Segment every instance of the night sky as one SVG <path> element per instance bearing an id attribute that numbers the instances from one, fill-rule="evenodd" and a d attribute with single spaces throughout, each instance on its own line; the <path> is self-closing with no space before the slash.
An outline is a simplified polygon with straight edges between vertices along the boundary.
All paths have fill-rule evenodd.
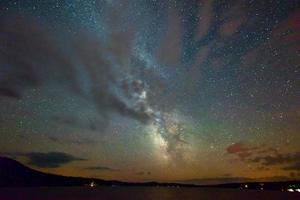
<path id="1" fill-rule="evenodd" d="M 54 0 L 50 1 L 30 0 L 0 0 L 0 154 L 14 158 L 31 167 L 42 171 L 71 176 L 80 176 L 131 181 L 177 181 L 189 183 L 216 183 L 246 180 L 277 180 L 300 179 L 300 1 L 296 0 L 119 0 Z"/>

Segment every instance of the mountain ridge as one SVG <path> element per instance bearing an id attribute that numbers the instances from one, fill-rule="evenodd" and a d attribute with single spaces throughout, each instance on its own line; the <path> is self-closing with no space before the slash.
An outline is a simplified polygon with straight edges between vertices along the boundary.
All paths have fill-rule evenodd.
<path id="1" fill-rule="evenodd" d="M 79 186 L 88 185 L 92 182 L 97 185 L 104 186 L 172 186 L 197 187 L 197 185 L 192 184 L 170 183 L 147 182 L 141 183 L 130 182 L 126 182 L 114 180 L 106 180 L 95 178 L 76 177 L 66 176 L 59 175 L 41 172 L 37 170 L 32 169 L 24 165 L 17 161 L 7 157 L 0 156 L 0 187 L 13 187 L 48 186 Z"/>
<path id="2" fill-rule="evenodd" d="M 276 190 L 287 191 L 292 188 L 296 189 L 300 189 L 300 181 L 257 182 L 230 183 L 210 185 L 202 185 L 179 183 L 162 183 L 153 181 L 151 182 L 127 182 L 115 180 L 106 180 L 95 178 L 75 177 L 58 175 L 54 174 L 41 172 L 37 170 L 28 167 L 24 165 L 17 161 L 7 157 L 0 156 L 0 187 L 39 187 L 43 186 L 47 187 L 52 186 L 88 186 L 92 183 L 96 185 L 103 186 L 131 186 L 154 187 L 199 187 L 222 188 L 235 188 L 244 189 L 267 190 Z"/>

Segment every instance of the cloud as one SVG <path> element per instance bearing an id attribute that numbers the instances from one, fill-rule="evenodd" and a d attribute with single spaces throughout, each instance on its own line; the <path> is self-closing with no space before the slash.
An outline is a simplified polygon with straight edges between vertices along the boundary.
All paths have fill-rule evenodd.
<path id="1" fill-rule="evenodd" d="M 246 162 L 249 163 L 256 163 L 260 165 L 257 169 L 260 170 L 267 170 L 271 169 L 268 167 L 281 166 L 285 166 L 280 168 L 284 170 L 296 171 L 300 171 L 300 152 L 280 153 L 277 149 L 264 146 L 252 147 L 243 142 L 239 142 L 228 146 L 226 150 L 228 154 L 233 154 L 238 156 L 240 161 Z"/>
<path id="2" fill-rule="evenodd" d="M 83 138 L 81 137 L 76 139 L 74 138 L 75 139 L 69 138 L 65 138 L 52 136 L 48 136 L 48 139 L 54 142 L 64 144 L 68 143 L 69 144 L 86 145 L 92 145 L 98 143 L 96 142 L 98 141 L 94 140 L 87 138 Z"/>
<path id="3" fill-rule="evenodd" d="M 259 146 L 251 146 L 251 145 L 244 142 L 237 142 L 230 145 L 226 148 L 226 153 L 236 155 L 242 160 L 258 155 L 274 154 L 278 154 L 278 153 L 277 149 L 273 148 L 270 148 L 263 145 Z"/>
<path id="4" fill-rule="evenodd" d="M 123 116 L 131 118 L 139 121 L 145 123 L 151 119 L 151 115 L 147 112 L 146 105 L 140 105 L 139 99 L 135 97 L 143 91 L 131 91 L 130 95 L 126 96 L 126 92 L 122 86 L 123 81 L 127 82 L 130 86 L 138 80 L 137 75 L 133 75 L 131 71 L 124 68 L 122 63 L 117 63 L 119 57 L 129 57 L 134 55 L 123 55 L 117 50 L 109 47 L 115 45 L 113 40 L 104 44 L 96 34 L 81 32 L 75 36 L 69 35 L 65 40 L 64 30 L 61 30 L 58 37 L 56 37 L 58 33 L 50 29 L 51 23 L 41 25 L 31 18 L 11 17 L 0 19 L 0 38 L 3 43 L 0 48 L 1 52 L 0 65 L 0 96 L 4 97 L 23 98 L 26 94 L 27 88 L 35 88 L 39 87 L 41 89 L 57 87 L 66 92 L 88 101 L 97 108 L 98 114 L 102 116 L 105 122 L 111 112 L 116 112 Z M 75 120 L 58 118 L 62 123 L 73 124 Z M 91 122 L 89 129 L 96 130 L 95 124 Z"/>
<path id="5" fill-rule="evenodd" d="M 80 158 L 72 156 L 72 155 L 61 152 L 51 152 L 47 153 L 37 152 L 29 152 L 31 153 L 22 154 L 29 159 L 29 164 L 37 167 L 44 168 L 56 168 L 74 161 L 85 161 L 85 159 Z"/>
<path id="6" fill-rule="evenodd" d="M 246 148 L 244 143 L 240 142 L 236 143 L 235 143 L 227 147 L 227 149 L 226 149 L 228 153 L 232 153 L 233 154 L 243 152 L 248 150 L 248 148 Z"/>
<path id="7" fill-rule="evenodd" d="M 192 184 L 198 184 L 202 185 L 211 184 L 230 183 L 245 182 L 253 180 L 252 179 L 244 177 L 218 177 L 214 178 L 206 178 L 192 179 L 179 181 L 177 182 Z"/>
<path id="8" fill-rule="evenodd" d="M 300 152 L 296 152 L 294 153 L 290 153 L 282 154 L 278 153 L 274 155 L 258 156 L 255 157 L 251 159 L 249 159 L 249 162 L 260 163 L 267 166 L 284 165 L 286 166 L 281 169 L 288 170 L 292 170 L 299 171 L 300 169 L 300 161 L 299 163 L 300 157 Z"/>
<path id="9" fill-rule="evenodd" d="M 56 122 L 61 124 L 65 124 L 65 125 L 74 127 L 75 126 L 82 129 L 88 129 L 92 131 L 96 131 L 97 129 L 97 127 L 96 122 L 90 119 L 85 121 L 80 120 L 72 116 L 58 115 L 54 115 L 56 116 L 52 116 L 52 119 Z M 102 129 L 106 126 L 105 125 L 104 123 L 101 123 L 101 127 Z"/>
<path id="10" fill-rule="evenodd" d="M 1 95 L 13 98 L 15 98 L 19 99 L 21 97 L 19 93 L 12 87 L 8 85 L 4 85 L 6 84 L 2 82 L 3 85 L 0 86 L 0 93 Z"/>
<path id="11" fill-rule="evenodd" d="M 2 155 L 10 157 L 14 159 L 16 159 L 19 157 L 24 157 L 28 159 L 28 164 L 31 165 L 42 168 L 56 168 L 74 161 L 86 161 L 86 159 L 81 158 L 62 152 L 50 152 L 44 153 L 46 152 L 30 152 L 26 153 L 20 152 L 1 152 L 0 155 Z"/>
<path id="12" fill-rule="evenodd" d="M 296 161 L 295 163 L 291 164 L 286 167 L 284 167 L 281 169 L 287 170 L 296 171 L 300 171 L 300 161 Z"/>
<path id="13" fill-rule="evenodd" d="M 295 161 L 300 160 L 300 152 L 295 152 L 297 153 L 292 153 L 280 154 L 280 153 L 273 155 L 262 156 L 258 156 L 253 159 L 250 160 L 253 162 L 260 162 L 266 165 L 274 165 L 290 163 Z"/>
<path id="14" fill-rule="evenodd" d="M 226 150 L 228 154 L 234 154 L 238 155 L 240 159 L 244 159 L 250 157 L 252 155 L 253 151 L 257 150 L 259 148 L 255 147 L 250 147 L 245 144 L 246 143 L 240 142 L 238 142 L 228 146 Z"/>
<path id="15" fill-rule="evenodd" d="M 135 173 L 138 175 L 151 175 L 151 172 L 149 171 L 147 172 L 142 171 Z"/>
<path id="16" fill-rule="evenodd" d="M 92 167 L 87 167 L 82 169 L 88 170 L 103 171 L 121 171 L 119 169 L 115 169 L 105 166 L 90 166 Z"/>
<path id="17" fill-rule="evenodd" d="M 280 181 L 291 180 L 291 178 L 286 176 L 274 176 L 272 177 L 264 177 L 253 179 L 254 178 L 242 177 L 224 177 L 208 178 L 192 179 L 186 180 L 182 180 L 176 181 L 176 182 L 192 184 L 206 185 L 210 185 L 226 183 L 236 183 L 240 182 L 241 183 L 246 182 L 271 181 Z"/>

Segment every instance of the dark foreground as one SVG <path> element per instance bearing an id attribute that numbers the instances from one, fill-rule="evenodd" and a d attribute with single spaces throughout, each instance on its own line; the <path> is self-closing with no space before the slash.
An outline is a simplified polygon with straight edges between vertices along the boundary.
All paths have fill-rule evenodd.
<path id="1" fill-rule="evenodd" d="M 187 200 L 191 199 L 212 200 L 233 200 L 239 199 L 248 200 L 283 200 L 281 199 L 290 200 L 300 200 L 300 193 L 294 193 L 274 191 L 263 191 L 249 190 L 227 189 L 203 188 L 178 188 L 144 187 L 98 187 L 94 188 L 82 187 L 42 187 L 40 188 L 4 188 L 0 189 L 0 199 L 3 200 L 72 200 L 89 200 L 122 199 L 132 199 L 155 200 L 159 199 L 166 200 Z"/>

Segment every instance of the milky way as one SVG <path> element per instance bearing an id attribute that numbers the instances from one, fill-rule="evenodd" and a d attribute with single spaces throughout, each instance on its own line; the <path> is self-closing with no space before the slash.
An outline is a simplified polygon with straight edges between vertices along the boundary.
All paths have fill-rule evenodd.
<path id="1" fill-rule="evenodd" d="M 49 172 L 67 175 L 75 175 L 136 181 L 148 180 L 194 182 L 200 183 L 223 182 L 240 179 L 271 180 L 282 180 L 300 177 L 298 158 L 299 152 L 299 110 L 299 74 L 300 4 L 297 0 L 283 1 L 236 1 L 192 0 L 188 1 L 126 0 L 63 1 L 57 0 L 49 2 L 21 1 L 4 1 L 0 5 L 0 154 L 13 157 L 30 166 Z M 40 160 L 41 155 L 47 162 L 43 164 Z M 65 161 L 57 163 L 60 157 Z"/>

